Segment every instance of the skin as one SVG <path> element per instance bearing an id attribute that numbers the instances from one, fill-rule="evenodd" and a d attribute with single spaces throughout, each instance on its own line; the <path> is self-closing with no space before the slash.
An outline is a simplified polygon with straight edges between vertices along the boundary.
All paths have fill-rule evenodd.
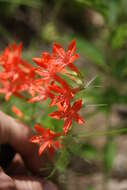
<path id="1" fill-rule="evenodd" d="M 56 186 L 52 183 L 49 181 L 44 181 L 41 177 L 37 177 L 40 171 L 40 168 L 44 165 L 46 161 L 46 157 L 44 156 L 39 157 L 38 154 L 38 149 L 37 145 L 33 144 L 30 143 L 29 140 L 33 133 L 33 131 L 29 128 L 18 121 L 0 111 L 0 144 L 4 144 L 8 143 L 9 144 L 15 149 L 18 154 L 16 154 L 14 158 L 8 171 L 8 174 L 5 173 L 1 167 L 0 168 L 0 190 L 58 190 Z M 28 168 L 33 173 L 33 177 L 28 174 Z"/>

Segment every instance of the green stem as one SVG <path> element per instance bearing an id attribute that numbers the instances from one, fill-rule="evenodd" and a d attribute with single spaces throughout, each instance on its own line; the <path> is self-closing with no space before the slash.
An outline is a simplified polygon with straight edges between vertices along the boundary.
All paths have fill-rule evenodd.
<path id="1" fill-rule="evenodd" d="M 81 137 L 79 138 L 86 137 L 84 138 L 91 137 L 95 137 L 109 135 L 116 135 L 120 133 L 127 132 L 127 128 L 122 128 L 122 129 L 107 131 L 99 131 L 92 133 L 81 134 L 75 135 L 71 135 L 74 137 Z"/>

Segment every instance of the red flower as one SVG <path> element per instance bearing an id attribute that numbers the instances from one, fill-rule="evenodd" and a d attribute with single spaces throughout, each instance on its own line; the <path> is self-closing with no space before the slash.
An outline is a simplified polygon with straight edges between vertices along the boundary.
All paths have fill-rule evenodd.
<path id="1" fill-rule="evenodd" d="M 49 83 L 49 81 L 54 80 L 54 76 L 55 77 L 57 73 L 65 73 L 65 68 L 64 70 L 62 66 L 61 68 L 60 61 L 59 63 L 55 57 L 54 59 L 52 55 L 51 57 L 48 53 L 44 52 L 46 53 L 43 53 L 41 58 L 33 58 L 33 60 L 39 67 L 38 66 L 35 70 L 37 74 L 41 77 L 42 77 L 42 78 L 45 82 Z"/>
<path id="2" fill-rule="evenodd" d="M 2 71 L 0 73 L 0 93 L 2 93 L 6 94 L 5 99 L 8 100 L 11 95 L 14 94 L 20 94 L 18 93 L 27 90 L 31 82 L 31 81 L 34 77 L 34 70 L 32 66 L 28 63 L 25 61 L 21 59 L 21 54 L 22 44 L 16 45 L 15 43 L 10 46 L 6 48 L 0 57 L 0 63 L 2 67 Z"/>
<path id="3" fill-rule="evenodd" d="M 32 59 L 38 66 L 43 68 L 46 69 L 48 68 L 48 64 L 51 59 L 51 57 L 49 53 L 47 52 L 43 52 L 41 56 L 41 58 L 34 58 Z"/>
<path id="4" fill-rule="evenodd" d="M 76 48 L 76 44 L 75 40 L 73 40 L 68 47 L 68 49 L 66 53 L 63 48 L 58 44 L 54 43 L 52 50 L 52 54 L 51 55 L 47 52 L 44 52 L 41 57 L 42 58 L 33 58 L 33 60 L 38 66 L 36 69 L 36 73 L 42 77 L 43 79 L 43 80 L 47 81 L 47 83 L 55 78 L 57 74 L 66 74 L 67 72 L 65 67 L 69 67 L 72 71 L 74 71 L 79 74 L 79 72 L 77 68 L 73 65 L 73 62 L 80 57 L 76 54 L 75 53 Z"/>
<path id="5" fill-rule="evenodd" d="M 79 71 L 78 70 L 73 64 L 74 61 L 79 58 L 79 55 L 77 54 L 75 54 L 76 48 L 76 42 L 74 39 L 69 45 L 67 51 L 67 53 L 62 46 L 56 43 L 55 42 L 52 49 L 52 53 L 53 55 L 57 60 L 62 67 L 63 68 L 67 66 L 73 71 L 74 71 L 79 74 Z"/>
<path id="6" fill-rule="evenodd" d="M 55 85 L 54 83 L 49 86 L 50 90 L 54 92 L 55 94 L 53 99 L 52 100 L 50 105 L 52 106 L 57 105 L 58 107 L 60 103 L 62 107 L 63 104 L 63 109 L 65 109 L 66 110 L 70 104 L 70 101 L 73 99 L 74 95 L 73 89 L 71 89 L 67 83 L 63 80 L 63 82 L 62 86 Z"/>
<path id="7" fill-rule="evenodd" d="M 54 112 L 50 114 L 51 117 L 57 119 L 64 119 L 64 131 L 65 135 L 67 133 L 69 129 L 72 124 L 73 119 L 74 120 L 78 123 L 81 124 L 85 123 L 84 122 L 83 118 L 77 113 L 81 108 L 82 106 L 82 100 L 76 100 L 78 101 L 74 102 L 72 106 L 69 106 L 67 110 L 59 110 Z"/>
<path id="8" fill-rule="evenodd" d="M 36 79 L 31 85 L 29 89 L 29 93 L 33 96 L 29 101 L 30 102 L 32 102 L 42 101 L 47 100 L 45 99 L 49 98 L 53 99 L 54 97 L 54 95 L 52 94 L 48 84 L 43 81 L 43 79 Z"/>
<path id="9" fill-rule="evenodd" d="M 55 133 L 49 129 L 46 129 L 41 126 L 37 124 L 35 126 L 35 130 L 40 134 L 38 135 L 33 136 L 30 140 L 30 142 L 39 144 L 40 146 L 38 153 L 40 155 L 46 150 L 44 149 L 48 149 L 49 153 L 51 154 L 56 150 L 61 147 L 62 147 L 61 143 L 56 139 L 62 135 L 61 133 Z"/>
<path id="10" fill-rule="evenodd" d="M 12 68 L 12 63 L 16 63 L 16 65 L 19 64 L 21 53 L 22 47 L 22 43 L 21 43 L 18 45 L 15 44 L 17 43 L 13 43 L 13 44 L 9 46 L 6 48 L 5 49 L 0 58 L 0 65 L 1 63 L 6 70 L 10 70 L 11 66 Z"/>

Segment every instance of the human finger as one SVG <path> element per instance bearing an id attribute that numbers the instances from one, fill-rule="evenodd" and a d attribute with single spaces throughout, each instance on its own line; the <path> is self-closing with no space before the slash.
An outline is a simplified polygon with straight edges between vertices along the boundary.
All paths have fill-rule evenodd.
<path id="1" fill-rule="evenodd" d="M 7 175 L 2 169 L 1 167 L 0 169 L 0 190 L 17 190 L 14 182 L 12 178 Z"/>

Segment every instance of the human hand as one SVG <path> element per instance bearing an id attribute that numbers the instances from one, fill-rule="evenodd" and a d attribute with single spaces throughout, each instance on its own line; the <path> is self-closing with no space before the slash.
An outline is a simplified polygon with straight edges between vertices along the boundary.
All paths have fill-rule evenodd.
<path id="1" fill-rule="evenodd" d="M 29 176 L 27 168 L 32 171 L 32 172 L 37 174 L 42 166 L 45 164 L 46 158 L 38 156 L 37 152 L 38 146 L 30 143 L 29 144 L 29 139 L 33 133 L 33 131 L 29 128 L 19 122 L 18 122 L 9 116 L 8 116 L 2 112 L 0 112 L 0 144 L 6 144 L 6 143 L 12 146 L 15 150 L 15 151 L 19 153 L 20 154 L 16 155 L 12 163 L 8 172 L 8 175 L 4 172 L 2 168 L 0 168 L 0 190 L 35 190 L 56 190 L 57 188 L 50 182 L 44 182 L 41 178 L 33 176 Z M 27 167 L 24 166 L 26 165 Z"/>

